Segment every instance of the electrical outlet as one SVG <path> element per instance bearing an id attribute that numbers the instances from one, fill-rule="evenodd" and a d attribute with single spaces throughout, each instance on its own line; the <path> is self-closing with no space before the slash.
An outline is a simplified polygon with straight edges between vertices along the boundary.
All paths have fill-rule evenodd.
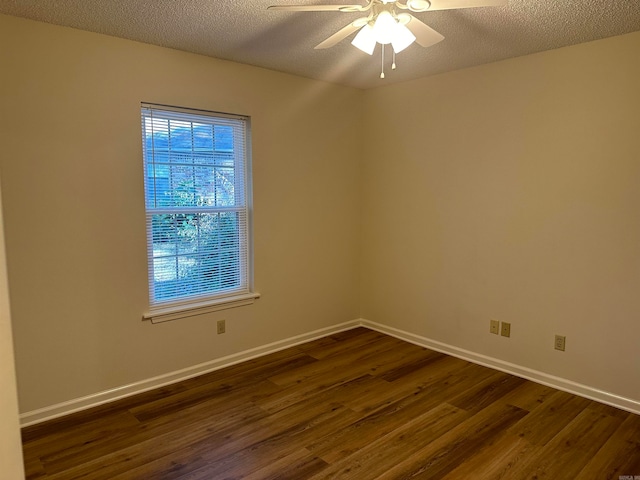
<path id="1" fill-rule="evenodd" d="M 565 351 L 566 337 L 564 336 L 559 335 L 555 335 L 555 349 L 561 351 Z"/>
<path id="2" fill-rule="evenodd" d="M 502 322 L 501 327 L 501 335 L 505 337 L 510 337 L 510 323 L 506 322 Z"/>
<path id="3" fill-rule="evenodd" d="M 224 334 L 226 330 L 226 327 L 225 320 L 218 320 L 217 323 L 217 334 Z"/>
<path id="4" fill-rule="evenodd" d="M 497 320 L 490 320 L 490 333 L 492 334 L 499 335 L 500 326 L 500 322 Z"/>

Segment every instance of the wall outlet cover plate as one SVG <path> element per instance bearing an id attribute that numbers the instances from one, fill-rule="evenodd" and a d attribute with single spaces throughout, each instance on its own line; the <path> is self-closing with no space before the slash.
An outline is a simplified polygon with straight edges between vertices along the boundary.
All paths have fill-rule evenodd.
<path id="1" fill-rule="evenodd" d="M 510 337 L 510 323 L 506 322 L 502 322 L 501 335 L 505 337 Z"/>

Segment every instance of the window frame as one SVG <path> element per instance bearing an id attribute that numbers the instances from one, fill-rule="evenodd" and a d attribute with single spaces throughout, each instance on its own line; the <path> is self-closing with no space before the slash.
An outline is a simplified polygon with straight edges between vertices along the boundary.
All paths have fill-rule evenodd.
<path id="1" fill-rule="evenodd" d="M 143 314 L 143 318 L 156 323 L 203 314 L 225 309 L 252 304 L 261 295 L 253 291 L 253 223 L 251 161 L 251 120 L 248 116 L 143 102 L 140 106 L 142 128 L 142 155 L 144 182 L 144 200 L 147 247 L 148 296 L 149 306 L 148 311 Z M 196 122 L 204 117 L 210 118 L 212 128 L 215 132 L 216 121 L 239 121 L 244 130 L 243 158 L 239 160 L 234 157 L 234 170 L 240 165 L 243 169 L 242 188 L 244 195 L 244 206 L 235 205 L 231 208 L 219 206 L 188 206 L 182 209 L 174 207 L 166 208 L 156 205 L 149 207 L 150 179 L 154 181 L 153 194 L 156 200 L 156 176 L 147 172 L 150 164 L 147 150 L 147 135 L 145 126 L 148 118 L 153 118 L 154 111 L 161 119 L 163 113 L 167 116 L 182 115 Z M 195 294 L 164 300 L 155 298 L 153 235 L 152 217 L 170 211 L 179 212 L 189 210 L 198 214 L 217 214 L 230 211 L 237 211 L 246 217 L 245 233 L 238 232 L 240 283 L 240 287 L 231 289 Z M 214 143 L 211 153 L 220 151 Z M 234 174 L 234 184 L 237 188 L 237 179 Z M 155 156 L 150 163 L 156 165 Z"/>

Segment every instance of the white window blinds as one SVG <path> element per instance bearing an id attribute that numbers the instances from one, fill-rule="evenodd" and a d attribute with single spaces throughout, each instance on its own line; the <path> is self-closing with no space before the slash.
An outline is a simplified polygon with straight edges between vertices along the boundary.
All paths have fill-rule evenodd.
<path id="1" fill-rule="evenodd" d="M 183 302 L 237 295 L 249 292 L 249 239 L 247 182 L 248 154 L 248 119 L 244 117 L 142 104 L 143 151 L 149 267 L 149 286 L 151 307 Z"/>

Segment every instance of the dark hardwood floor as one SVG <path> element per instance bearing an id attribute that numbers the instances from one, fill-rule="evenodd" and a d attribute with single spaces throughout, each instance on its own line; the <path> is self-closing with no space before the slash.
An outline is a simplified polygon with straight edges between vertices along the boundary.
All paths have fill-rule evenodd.
<path id="1" fill-rule="evenodd" d="M 27 479 L 72 479 L 137 480 L 168 479 L 296 479 L 456 479 L 568 479 L 595 480 L 640 475 L 640 416 L 432 351 L 362 328 L 358 328 L 97 408 L 24 429 L 23 440 Z"/>

